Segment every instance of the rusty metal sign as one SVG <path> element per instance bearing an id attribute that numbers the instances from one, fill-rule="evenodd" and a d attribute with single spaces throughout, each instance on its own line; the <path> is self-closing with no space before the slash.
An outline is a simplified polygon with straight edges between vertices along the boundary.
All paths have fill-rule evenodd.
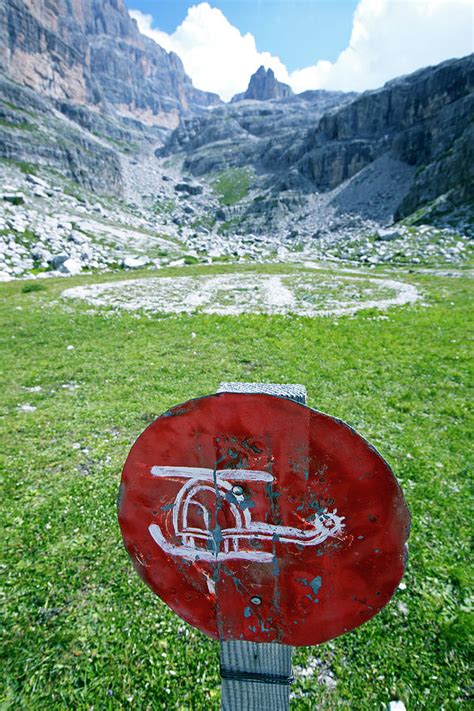
<path id="1" fill-rule="evenodd" d="M 215 639 L 281 643 L 294 646 L 315 645 L 342 634 L 366 622 L 388 603 L 403 575 L 410 518 L 401 490 L 388 464 L 366 440 L 341 421 L 284 398 L 269 395 L 224 393 L 189 401 L 166 412 L 144 431 L 132 448 L 124 466 L 119 501 L 119 520 L 125 545 L 141 578 L 181 617 Z"/>

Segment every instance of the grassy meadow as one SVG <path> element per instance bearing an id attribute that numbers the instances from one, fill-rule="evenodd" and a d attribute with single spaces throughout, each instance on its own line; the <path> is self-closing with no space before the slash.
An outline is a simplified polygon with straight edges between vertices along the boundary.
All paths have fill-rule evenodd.
<path id="1" fill-rule="evenodd" d="M 409 709 L 468 709 L 469 611 L 468 527 L 470 522 L 468 461 L 470 356 L 469 331 L 471 285 L 467 278 L 398 271 L 396 276 L 416 285 L 424 296 L 419 303 L 382 312 L 373 309 L 335 318 L 256 315 L 156 314 L 148 317 L 132 312 L 97 311 L 78 301 L 62 300 L 59 293 L 70 286 L 124 277 L 123 273 L 31 282 L 18 281 L 0 285 L 2 489 L 2 709 L 219 709 L 218 645 L 181 621 L 139 580 L 122 545 L 115 507 L 121 468 L 132 443 L 149 422 L 174 404 L 215 391 L 221 380 L 303 383 L 308 389 L 308 404 L 347 421 L 378 448 L 400 479 L 413 517 L 405 586 L 376 618 L 358 629 L 321 647 L 296 649 L 293 661 L 299 678 L 292 688 L 294 711 L 341 708 L 361 711 L 386 708 L 390 700 L 402 700 Z M 237 267 L 186 267 L 185 274 L 222 273 Z M 238 267 L 242 270 L 285 271 L 285 267 Z M 317 680 L 320 672 L 332 673 L 333 684 Z M 182 275 L 184 270 L 162 269 L 159 276 Z M 133 272 L 133 278 L 157 273 Z"/>

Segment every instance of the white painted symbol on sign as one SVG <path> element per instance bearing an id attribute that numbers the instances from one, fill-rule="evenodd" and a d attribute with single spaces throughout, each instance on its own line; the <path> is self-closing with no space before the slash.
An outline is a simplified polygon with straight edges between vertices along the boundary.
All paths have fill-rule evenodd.
<path id="1" fill-rule="evenodd" d="M 330 537 L 336 537 L 342 532 L 344 517 L 338 516 L 336 509 L 330 513 L 327 509 L 318 512 L 308 522 L 311 526 L 305 530 L 294 527 L 269 524 L 252 519 L 250 508 L 254 503 L 246 497 L 242 487 L 236 487 L 235 482 L 247 483 L 264 482 L 271 485 L 273 477 L 269 472 L 240 469 L 235 470 L 227 469 L 215 471 L 207 468 L 189 467 L 153 466 L 151 472 L 152 476 L 173 479 L 178 478 L 187 480 L 181 487 L 172 506 L 172 520 L 175 537 L 181 542 L 177 544 L 167 540 L 158 524 L 150 524 L 149 531 L 154 540 L 166 553 L 195 561 L 199 560 L 213 562 L 239 558 L 261 562 L 273 562 L 273 552 L 265 549 L 276 542 L 309 546 L 319 545 Z M 216 514 L 223 505 L 224 501 L 234 520 L 233 527 L 221 528 L 217 522 Z M 199 514 L 203 526 L 192 526 L 188 524 L 190 512 Z M 212 510 L 202 502 L 202 494 L 211 495 L 214 506 Z"/>

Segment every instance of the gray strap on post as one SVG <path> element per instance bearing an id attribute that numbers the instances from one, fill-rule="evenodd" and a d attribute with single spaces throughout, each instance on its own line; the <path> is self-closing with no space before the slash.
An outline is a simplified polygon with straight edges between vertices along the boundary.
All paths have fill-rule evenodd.
<path id="1" fill-rule="evenodd" d="M 275 643 L 259 643 L 244 641 L 221 641 L 220 655 L 222 686 L 221 707 L 222 711 L 286 711 L 289 707 L 289 694 L 292 677 L 291 665 L 292 647 Z"/>
<path id="2" fill-rule="evenodd" d="M 288 711 L 290 686 L 293 680 L 291 665 L 292 647 L 275 643 L 257 643 L 245 641 L 220 641 L 220 661 L 222 684 L 221 711 Z M 306 404 L 306 388 L 301 385 L 291 385 L 248 383 L 221 383 L 217 392 L 256 393 L 269 394 L 291 399 L 302 404 Z"/>

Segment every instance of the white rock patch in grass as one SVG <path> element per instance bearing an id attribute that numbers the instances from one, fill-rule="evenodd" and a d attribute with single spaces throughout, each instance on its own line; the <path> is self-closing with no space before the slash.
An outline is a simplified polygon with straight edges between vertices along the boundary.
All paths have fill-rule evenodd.
<path id="1" fill-rule="evenodd" d="M 26 403 L 22 404 L 18 404 L 17 409 L 22 412 L 30 413 L 36 411 L 37 408 L 29 403 Z"/>
<path id="2" fill-rule="evenodd" d="M 364 277 L 315 273 L 271 275 L 246 272 L 212 276 L 156 277 L 122 281 L 109 282 L 71 288 L 64 291 L 63 296 L 82 300 L 92 305 L 132 311 L 141 310 L 151 313 L 183 313 L 200 312 L 209 314 L 236 315 L 244 313 L 295 314 L 306 316 L 326 316 L 352 314 L 362 309 L 373 308 L 384 309 L 388 307 L 413 303 L 420 297 L 415 287 L 402 281 Z"/>

